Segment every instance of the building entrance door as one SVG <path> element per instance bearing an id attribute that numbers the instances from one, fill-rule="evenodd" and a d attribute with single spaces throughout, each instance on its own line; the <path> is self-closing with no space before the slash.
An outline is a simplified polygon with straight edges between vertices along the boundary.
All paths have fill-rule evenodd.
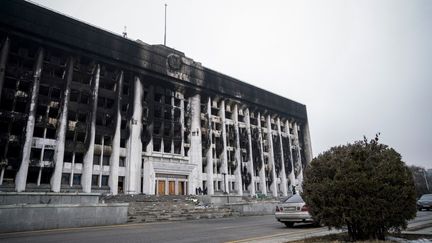
<path id="1" fill-rule="evenodd" d="M 185 195 L 184 190 L 184 183 L 183 181 L 179 181 L 178 184 L 178 195 Z"/>
<path id="2" fill-rule="evenodd" d="M 169 181 L 169 195 L 175 195 L 175 181 Z"/>
<path id="3" fill-rule="evenodd" d="M 163 181 L 159 180 L 158 183 L 158 195 L 165 195 L 165 181 Z"/>

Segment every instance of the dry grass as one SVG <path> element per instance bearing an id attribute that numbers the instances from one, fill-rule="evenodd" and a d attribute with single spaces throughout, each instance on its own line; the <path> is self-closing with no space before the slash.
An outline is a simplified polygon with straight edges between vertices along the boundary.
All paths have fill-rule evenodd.
<path id="1" fill-rule="evenodd" d="M 332 234 L 324 236 L 314 237 L 308 238 L 301 240 L 294 241 L 290 241 L 290 243 L 335 243 L 350 242 L 347 233 L 341 233 L 337 234 Z M 431 235 L 425 235 L 405 234 L 401 234 L 399 235 L 391 235 L 392 237 L 401 238 L 409 240 L 426 239 L 431 239 L 432 237 Z M 398 242 L 396 241 L 388 240 L 384 241 L 374 240 L 369 240 L 365 241 L 358 241 L 356 242 L 367 243 L 381 243 Z"/>

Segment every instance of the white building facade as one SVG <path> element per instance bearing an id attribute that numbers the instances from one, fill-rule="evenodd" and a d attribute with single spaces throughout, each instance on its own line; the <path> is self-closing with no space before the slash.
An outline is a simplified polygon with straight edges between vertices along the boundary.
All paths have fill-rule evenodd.
<path id="1" fill-rule="evenodd" d="M 4 4 L 4 10 L 0 11 L 0 119 L 1 125 L 0 170 L 0 191 L 67 191 L 119 193 L 130 194 L 183 195 L 194 194 L 199 191 L 212 195 L 226 193 L 233 195 L 257 195 L 286 196 L 293 188 L 301 186 L 304 168 L 312 158 L 311 143 L 305 106 L 206 68 L 176 50 L 164 46 L 147 44 L 123 38 L 26 2 L 11 1 Z M 26 16 L 12 15 L 18 9 L 27 9 Z"/>

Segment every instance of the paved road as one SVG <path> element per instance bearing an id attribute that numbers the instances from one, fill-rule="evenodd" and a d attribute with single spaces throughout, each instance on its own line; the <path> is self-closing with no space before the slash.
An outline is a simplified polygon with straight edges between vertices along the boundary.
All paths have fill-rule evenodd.
<path id="1" fill-rule="evenodd" d="M 257 216 L 219 219 L 186 221 L 143 224 L 136 224 L 81 228 L 38 231 L 15 233 L 0 234 L 0 242 L 60 242 L 64 243 L 71 242 L 90 242 L 94 243 L 101 242 L 207 242 L 226 242 L 228 241 L 235 242 L 265 241 L 274 242 L 270 239 L 282 239 L 303 238 L 315 234 L 322 234 L 327 233 L 327 229 L 323 227 L 317 228 L 307 225 L 302 225 L 292 228 L 287 228 L 282 224 L 277 222 L 271 214 L 266 216 Z M 418 213 L 417 223 L 428 219 L 432 221 L 432 212 L 425 212 Z"/>

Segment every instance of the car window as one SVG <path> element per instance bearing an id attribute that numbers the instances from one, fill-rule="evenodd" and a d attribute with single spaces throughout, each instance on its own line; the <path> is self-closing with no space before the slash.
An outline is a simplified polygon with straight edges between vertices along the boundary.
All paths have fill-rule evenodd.
<path id="1" fill-rule="evenodd" d="M 296 194 L 292 196 L 285 200 L 285 203 L 302 203 L 304 202 L 300 195 Z"/>
<path id="2" fill-rule="evenodd" d="M 423 195 L 420 199 L 432 199 L 432 194 L 425 194 L 427 195 Z"/>

